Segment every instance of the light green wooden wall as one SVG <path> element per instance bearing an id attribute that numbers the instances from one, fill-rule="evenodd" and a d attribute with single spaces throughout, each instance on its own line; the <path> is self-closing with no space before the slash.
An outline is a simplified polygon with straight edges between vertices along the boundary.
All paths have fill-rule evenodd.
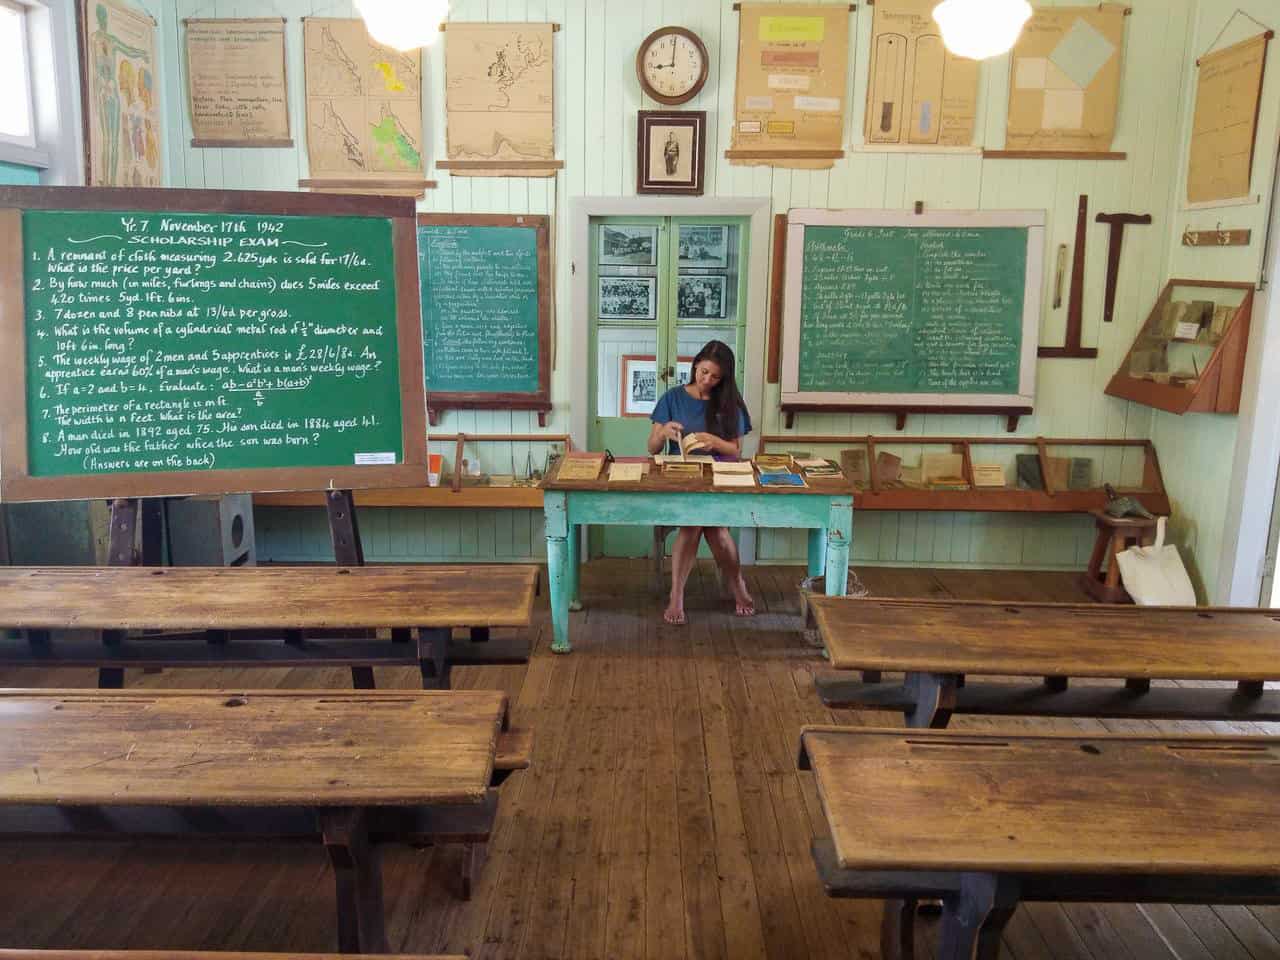
<path id="1" fill-rule="evenodd" d="M 1173 236 L 1184 224 L 1170 209 L 1183 153 L 1191 65 L 1199 36 L 1211 33 L 1213 0 L 1132 0 L 1116 149 L 1129 152 L 1128 161 L 983 161 L 980 157 L 868 153 L 859 150 L 872 8 L 862 4 L 850 22 L 856 38 L 851 60 L 849 135 L 856 147 L 829 173 L 734 167 L 724 160 L 732 118 L 738 16 L 724 0 L 455 0 L 451 16 L 455 20 L 554 21 L 563 25 L 556 44 L 557 150 L 566 167 L 555 180 L 452 178 L 441 171 L 422 208 L 439 211 L 551 213 L 554 217 L 558 358 L 552 390 L 556 408 L 547 431 L 566 431 L 569 384 L 587 372 L 567 369 L 569 343 L 586 329 L 586 319 L 571 316 L 568 253 L 568 200 L 578 196 L 630 195 L 634 192 L 636 110 L 659 106 L 642 98 L 632 65 L 638 42 L 653 29 L 672 22 L 698 31 L 711 51 L 711 80 L 688 108 L 709 111 L 708 196 L 769 196 L 776 212 L 799 206 L 904 208 L 919 200 L 931 208 L 978 209 L 1025 208 L 1048 210 L 1046 263 L 1059 243 L 1072 243 L 1078 194 L 1089 194 L 1092 212 L 1151 212 L 1156 223 L 1128 235 L 1115 324 L 1101 322 L 1107 234 L 1100 224 L 1089 229 L 1084 342 L 1099 346 L 1099 360 L 1041 362 L 1036 415 L 1022 420 L 1022 435 L 1158 438 L 1166 469 L 1187 509 L 1205 510 L 1194 528 L 1197 552 L 1211 552 L 1222 531 L 1195 482 L 1181 479 L 1192 464 L 1179 453 L 1184 444 L 1230 453 L 1234 425 L 1217 418 L 1167 426 L 1148 409 L 1105 397 L 1102 392 L 1169 273 Z M 355 16 L 345 0 L 276 0 L 268 6 L 242 0 L 146 0 L 162 31 L 168 182 L 174 186 L 291 190 L 304 174 L 301 18 L 306 15 Z M 191 149 L 181 77 L 181 20 L 186 17 L 286 15 L 295 150 Z M 1087 519 L 972 514 L 858 514 L 853 555 L 860 562 L 1064 568 L 1082 567 L 1093 538 Z M 367 511 L 362 518 L 369 557 L 409 559 L 510 559 L 541 556 L 541 520 L 526 513 Z M 328 555 L 322 520 L 279 511 L 259 515 L 259 553 L 277 561 Z M 982 70 L 979 123 L 986 146 L 1001 147 L 1008 78 L 1007 59 L 996 59 Z M 525 413 L 456 413 L 446 414 L 440 430 L 472 433 L 537 432 L 536 418 Z M 438 46 L 426 52 L 425 110 L 433 159 L 443 155 L 442 55 Z M 797 433 L 893 433 L 892 419 L 884 416 L 800 415 Z M 906 434 L 1001 434 L 1004 423 L 996 417 L 913 416 Z M 763 533 L 758 548 L 762 560 L 799 560 L 805 556 L 803 536 Z M 1046 269 L 1042 344 L 1061 342 L 1067 311 L 1047 309 L 1053 269 Z M 487 470 L 510 470 L 508 451 L 479 452 Z M 759 426 L 768 433 L 783 433 L 780 415 L 771 412 Z M 767 387 L 766 410 L 776 410 L 778 387 Z M 1109 472 L 1134 467 L 1108 461 Z M 515 456 L 522 469 L 526 447 Z"/>

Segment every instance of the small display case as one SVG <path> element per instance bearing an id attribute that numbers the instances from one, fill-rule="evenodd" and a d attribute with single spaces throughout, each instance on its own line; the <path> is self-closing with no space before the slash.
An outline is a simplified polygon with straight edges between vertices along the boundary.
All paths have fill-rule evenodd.
<path id="1" fill-rule="evenodd" d="M 1252 283 L 1184 280 L 1176 279 L 1168 282 L 1121 366 L 1106 388 L 1106 393 L 1180 415 L 1189 412 L 1238 413 L 1255 288 Z"/>

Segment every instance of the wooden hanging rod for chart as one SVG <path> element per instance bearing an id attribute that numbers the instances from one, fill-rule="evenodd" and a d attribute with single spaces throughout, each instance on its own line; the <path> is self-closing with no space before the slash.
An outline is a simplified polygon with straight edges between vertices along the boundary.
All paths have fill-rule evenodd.
<path id="1" fill-rule="evenodd" d="M 435 166 L 440 169 L 451 170 L 473 170 L 496 169 L 527 170 L 556 170 L 563 169 L 565 163 L 559 160 L 539 161 L 513 159 L 496 161 L 486 160 L 465 161 L 461 160 L 439 160 L 435 162 Z"/>
<path id="2" fill-rule="evenodd" d="M 560 32 L 561 28 L 561 24 L 553 22 L 551 25 L 553 32 Z M 448 24 L 447 22 L 442 22 L 439 27 L 440 32 L 446 32 Z"/>
<path id="3" fill-rule="evenodd" d="M 1124 10 L 1124 15 L 1129 17 L 1132 13 L 1132 8 L 1127 6 Z M 865 0 L 866 6 L 874 6 L 876 1 L 877 0 Z M 1101 9 L 1109 4 L 1099 3 L 1097 8 Z M 856 10 L 856 5 L 850 5 L 850 10 Z M 738 10 L 739 4 L 735 3 L 733 8 Z"/>
<path id="4" fill-rule="evenodd" d="M 733 11 L 740 11 L 742 4 L 736 1 L 732 6 Z M 857 8 L 857 4 L 849 4 L 848 8 L 850 12 L 856 12 Z M 875 0 L 867 0 L 868 5 L 872 5 Z"/>
<path id="5" fill-rule="evenodd" d="M 1031 160 L 1109 160 L 1122 161 L 1127 159 L 1127 152 L 1097 151 L 1084 152 L 1070 151 L 1004 150 L 982 149 L 982 159 Z"/>
<path id="6" fill-rule="evenodd" d="M 1271 30 L 1265 30 L 1261 35 L 1265 41 L 1269 42 L 1275 38 L 1275 31 Z M 1209 55 L 1209 52 L 1205 52 L 1207 53 L 1196 59 L 1195 64 L 1197 68 L 1201 66 L 1203 57 Z M 1256 39 L 1256 34 L 1255 37 L 1245 38 L 1247 39 L 1239 42 L 1241 43 L 1246 43 L 1252 40 Z M 1221 33 L 1218 38 L 1221 39 Z M 1227 47 L 1223 49 L 1228 49 Z M 1215 43 L 1217 42 L 1215 39 Z M 1227 22 L 1230 23 L 1230 21 Z M 1225 27 L 1224 30 L 1225 33 Z"/>
<path id="7" fill-rule="evenodd" d="M 843 159 L 845 155 L 844 150 L 823 150 L 819 149 L 809 150 L 761 150 L 731 149 L 724 152 L 725 159 L 736 160 L 830 160 Z"/>
<path id="8" fill-rule="evenodd" d="M 182 22 L 184 26 L 194 22 L 209 23 L 207 22 L 222 23 L 242 23 L 253 22 L 263 20 L 273 20 L 278 19 L 282 23 L 287 22 L 287 18 L 282 16 L 277 18 L 268 17 L 260 18 L 215 18 L 191 17 L 183 18 Z"/>

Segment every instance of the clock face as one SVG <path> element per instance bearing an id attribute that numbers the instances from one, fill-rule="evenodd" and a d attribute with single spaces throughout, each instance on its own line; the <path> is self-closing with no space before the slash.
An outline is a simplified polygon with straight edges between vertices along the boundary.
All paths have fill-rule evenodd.
<path id="1" fill-rule="evenodd" d="M 641 68 L 643 78 L 654 92 L 664 97 L 675 98 L 694 94 L 706 68 L 703 52 L 694 40 L 680 33 L 666 33 L 650 40 L 641 57 Z"/>

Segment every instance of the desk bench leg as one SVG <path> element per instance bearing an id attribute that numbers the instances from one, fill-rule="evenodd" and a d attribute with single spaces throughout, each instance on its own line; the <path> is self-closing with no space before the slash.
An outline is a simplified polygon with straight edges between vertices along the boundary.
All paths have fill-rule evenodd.
<path id="1" fill-rule="evenodd" d="M 448 650 L 452 632 L 450 628 L 420 628 L 418 634 L 418 653 L 423 689 L 431 689 L 446 690 L 450 688 L 451 678 L 451 667 L 448 657 Z"/>
<path id="2" fill-rule="evenodd" d="M 881 932 L 880 949 L 882 960 L 915 960 L 914 941 L 914 925 L 917 903 L 913 898 L 904 900 L 888 900 L 884 901 Z"/>
<path id="3" fill-rule="evenodd" d="M 1016 881 L 990 874 L 965 874 L 961 879 L 961 892 L 944 898 L 941 938 L 938 954 L 939 960 L 995 960 L 999 957 L 1002 931 L 1017 906 L 1019 894 Z"/>
<path id="4" fill-rule="evenodd" d="M 390 953 L 385 928 L 380 855 L 377 846 L 370 843 L 363 810 L 358 808 L 318 810 L 324 841 L 335 876 L 339 945 L 341 953 Z"/>
<path id="5" fill-rule="evenodd" d="M 375 689 L 375 682 L 372 667 L 364 666 L 353 666 L 350 668 L 352 677 L 352 685 L 354 689 Z"/>
<path id="6" fill-rule="evenodd" d="M 956 703 L 956 692 L 960 684 L 960 677 L 953 674 L 907 673 L 904 680 L 904 686 L 915 706 L 904 716 L 908 727 L 920 729 L 942 729 L 948 725 Z"/>
<path id="7" fill-rule="evenodd" d="M 103 689 L 122 689 L 124 684 L 124 669 L 117 667 L 100 667 L 98 671 L 98 688 Z M 119 630 L 103 630 L 101 634 L 102 644 L 108 649 L 119 646 L 125 636 L 125 631 Z"/>

